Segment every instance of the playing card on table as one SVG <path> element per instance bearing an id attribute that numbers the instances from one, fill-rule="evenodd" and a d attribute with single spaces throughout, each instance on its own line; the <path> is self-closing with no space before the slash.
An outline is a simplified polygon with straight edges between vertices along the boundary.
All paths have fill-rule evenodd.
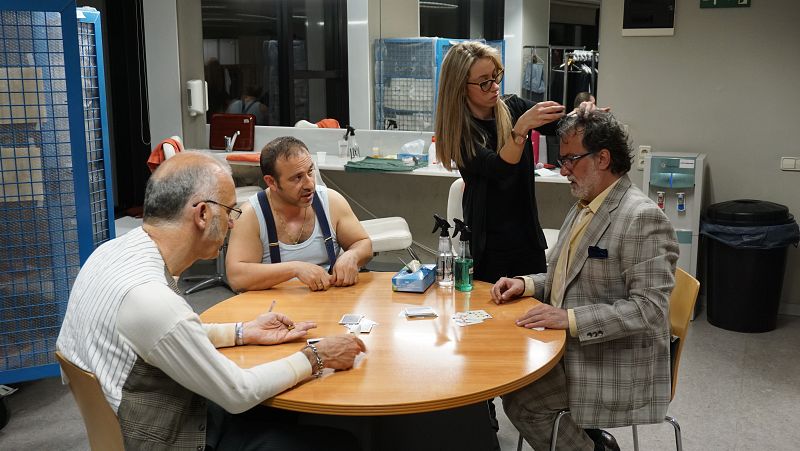
<path id="1" fill-rule="evenodd" d="M 483 320 L 492 318 L 492 316 L 485 311 L 483 310 L 472 310 L 470 311 L 464 312 L 467 316 L 468 318 L 472 318 L 479 319 Z"/>
<path id="2" fill-rule="evenodd" d="M 455 324 L 462 327 L 481 323 L 484 321 L 482 320 L 467 319 L 463 317 L 458 317 L 454 314 L 453 319 L 453 320 Z"/>
<path id="3" fill-rule="evenodd" d="M 475 311 L 460 312 L 453 314 L 452 318 L 457 326 L 465 326 L 482 323 L 486 319 L 492 318 L 490 314 L 489 314 L 483 310 L 473 310 Z"/>
<path id="4" fill-rule="evenodd" d="M 406 307 L 404 310 L 405 316 L 409 318 L 418 317 L 436 317 L 437 315 L 434 309 L 430 307 L 425 306 L 421 307 Z"/>

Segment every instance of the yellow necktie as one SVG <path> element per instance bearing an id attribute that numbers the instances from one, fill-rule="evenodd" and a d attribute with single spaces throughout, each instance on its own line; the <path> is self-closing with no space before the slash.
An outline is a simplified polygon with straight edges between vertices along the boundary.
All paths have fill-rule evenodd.
<path id="1" fill-rule="evenodd" d="M 557 262 L 551 290 L 551 305 L 559 308 L 562 306 L 567 274 L 571 257 L 574 257 L 574 252 L 570 252 L 574 247 L 593 216 L 593 212 L 586 206 L 579 205 L 580 210 L 572 224 L 568 241 L 561 248 Z"/>

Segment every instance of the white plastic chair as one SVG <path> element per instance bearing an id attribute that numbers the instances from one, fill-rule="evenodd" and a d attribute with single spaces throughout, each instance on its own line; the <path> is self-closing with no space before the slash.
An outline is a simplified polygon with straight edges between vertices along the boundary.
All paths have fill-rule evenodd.
<path id="1" fill-rule="evenodd" d="M 389 251 L 402 250 L 408 248 L 412 245 L 412 236 L 407 223 L 403 217 L 386 217 L 360 221 L 371 240 L 373 253 Z"/>
<path id="2" fill-rule="evenodd" d="M 451 184 L 448 195 L 447 214 L 447 220 L 454 225 L 453 218 L 463 219 L 462 201 L 464 188 L 465 184 L 462 178 L 458 178 Z M 545 255 L 548 256 L 550 251 L 555 245 L 558 239 L 559 229 L 543 229 L 548 249 L 545 250 Z M 451 240 L 454 253 L 458 254 L 460 250 L 460 243 L 457 238 Z"/>

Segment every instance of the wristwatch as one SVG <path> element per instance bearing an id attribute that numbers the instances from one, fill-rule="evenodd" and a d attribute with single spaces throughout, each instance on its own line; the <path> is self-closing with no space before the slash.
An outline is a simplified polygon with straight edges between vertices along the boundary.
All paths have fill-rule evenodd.
<path id="1" fill-rule="evenodd" d="M 512 140 L 518 145 L 523 144 L 525 139 L 525 135 L 523 134 L 518 134 L 512 127 L 511 132 Z"/>

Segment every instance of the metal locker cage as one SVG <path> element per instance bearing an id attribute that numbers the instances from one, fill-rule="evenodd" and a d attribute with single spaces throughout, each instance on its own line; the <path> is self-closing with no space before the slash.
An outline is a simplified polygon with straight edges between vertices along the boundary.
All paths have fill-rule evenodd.
<path id="1" fill-rule="evenodd" d="M 0 373 L 0 384 L 37 379 L 60 374 L 54 357 L 55 344 L 66 307 L 70 289 L 80 267 L 95 247 L 113 235 L 113 214 L 107 140 L 105 130 L 101 55 L 97 17 L 87 19 L 90 26 L 82 28 L 80 40 L 74 1 L 6 1 L 0 12 L 0 176 Z"/>

